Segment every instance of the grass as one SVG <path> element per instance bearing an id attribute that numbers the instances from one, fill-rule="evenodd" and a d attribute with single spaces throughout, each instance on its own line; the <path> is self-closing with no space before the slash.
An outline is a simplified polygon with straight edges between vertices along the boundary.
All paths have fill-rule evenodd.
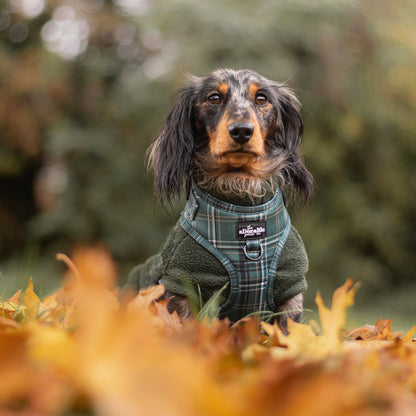
<path id="1" fill-rule="evenodd" d="M 384 319 L 393 319 L 392 329 L 398 331 L 406 331 L 412 328 L 416 323 L 416 305 L 415 300 L 416 288 L 416 284 L 412 283 L 403 287 L 386 292 L 382 292 L 371 297 L 362 298 L 358 297 L 356 307 L 353 307 L 349 314 L 351 321 L 360 325 L 367 323 L 375 323 L 380 317 Z"/>
<path id="2" fill-rule="evenodd" d="M 347 328 L 352 328 L 374 323 L 380 318 L 393 320 L 392 328 L 396 331 L 406 331 L 416 324 L 416 305 L 415 300 L 416 282 L 406 286 L 393 290 L 378 293 L 372 296 L 364 295 L 358 290 L 355 303 L 348 311 L 347 315 L 348 319 Z M 9 259 L 0 264 L 0 299 L 5 300 L 18 290 L 26 288 L 32 276 L 36 292 L 41 298 L 46 296 L 61 286 L 61 278 L 65 269 L 63 265 L 56 261 L 53 254 L 40 257 L 37 249 L 31 246 L 21 256 Z M 304 321 L 308 323 L 310 319 L 317 319 L 316 307 L 314 300 L 317 290 L 321 291 L 325 304 L 330 306 L 332 293 L 337 288 L 336 284 L 332 287 L 321 287 L 320 283 L 314 286 L 314 282 L 310 282 L 310 287 L 306 293 L 305 302 Z M 199 307 L 199 318 L 215 316 L 218 310 L 218 302 L 221 292 L 212 301 L 206 304 L 203 308 Z M 125 280 L 121 277 L 120 284 Z"/>
<path id="3" fill-rule="evenodd" d="M 62 266 L 57 262 L 53 256 L 49 257 L 40 257 L 36 249 L 30 248 L 22 256 L 10 258 L 0 263 L 0 299 L 6 299 L 13 295 L 17 290 L 26 288 L 32 276 L 36 293 L 43 297 L 60 287 L 63 270 Z"/>
<path id="4" fill-rule="evenodd" d="M 416 305 L 415 301 L 416 287 L 416 282 L 402 287 L 379 292 L 371 295 L 364 291 L 364 288 L 358 289 L 354 304 L 347 310 L 347 328 L 353 328 L 362 326 L 368 324 L 372 325 L 376 323 L 379 318 L 393 320 L 392 329 L 395 331 L 407 331 L 416 325 Z M 305 297 L 305 308 L 316 311 L 316 307 L 314 300 L 317 290 L 321 292 L 326 305 L 330 305 L 332 293 L 337 288 L 336 284 L 332 287 L 315 287 L 311 283 Z M 307 322 L 311 319 L 316 319 L 317 316 L 315 312 L 304 312 L 304 321 Z"/>

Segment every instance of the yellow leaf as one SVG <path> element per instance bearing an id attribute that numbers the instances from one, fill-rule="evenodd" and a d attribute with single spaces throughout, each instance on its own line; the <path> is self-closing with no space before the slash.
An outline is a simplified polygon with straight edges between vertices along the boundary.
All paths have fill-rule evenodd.
<path id="1" fill-rule="evenodd" d="M 21 299 L 22 289 L 20 289 L 10 298 L 7 301 L 0 303 L 0 316 L 20 321 L 24 315 L 25 311 L 27 308 L 21 304 Z"/>
<path id="2" fill-rule="evenodd" d="M 55 323 L 63 328 L 67 328 L 74 325 L 75 321 L 74 312 L 74 302 L 73 295 L 65 287 L 58 290 L 51 295 L 43 299 L 39 306 L 38 315 L 38 322 Z"/>
<path id="3" fill-rule="evenodd" d="M 6 301 L 7 302 L 0 303 L 0 316 L 17 320 L 22 316 L 27 308 L 26 307 L 12 302 Z"/>
<path id="4" fill-rule="evenodd" d="M 407 331 L 403 337 L 402 341 L 405 342 L 409 342 L 409 343 L 413 342 L 413 336 L 415 332 L 416 328 L 416 326 L 414 326 L 408 331 Z"/>
<path id="5" fill-rule="evenodd" d="M 69 333 L 63 329 L 51 326 L 41 325 L 33 321 L 25 326 L 25 329 L 30 335 L 29 354 L 32 359 L 38 362 L 49 363 L 59 370 L 65 370 L 70 373 L 75 368 L 77 364 L 74 359 L 73 341 Z"/>
<path id="6" fill-rule="evenodd" d="M 328 309 L 324 304 L 321 295 L 318 293 L 315 300 L 318 308 L 322 330 L 322 336 L 325 342 L 326 347 L 328 351 L 336 352 L 341 346 L 341 341 L 339 335 L 340 331 L 346 323 L 346 309 L 353 304 L 354 300 L 355 290 L 352 279 L 348 279 L 344 285 L 335 291 L 332 300 L 332 309 Z"/>
<path id="7" fill-rule="evenodd" d="M 325 344 L 325 341 L 322 336 L 316 335 L 311 324 L 308 325 L 294 322 L 290 320 L 288 322 L 288 334 L 286 335 L 281 331 L 277 324 L 271 325 L 262 323 L 263 329 L 270 335 L 274 336 L 279 341 L 279 347 L 271 347 L 271 356 L 276 359 L 280 359 L 286 357 L 296 358 L 302 356 L 302 361 L 306 360 L 310 360 L 316 357 L 321 357 L 327 354 L 328 350 Z"/>
<path id="8" fill-rule="evenodd" d="M 288 321 L 288 335 L 284 335 L 277 325 L 273 325 L 262 323 L 263 330 L 270 336 L 276 339 L 279 347 L 272 349 L 272 356 L 278 358 L 285 356 L 296 356 L 302 354 L 309 359 L 312 356 L 322 357 L 321 356 L 339 351 L 342 347 L 342 343 L 340 339 L 340 331 L 345 323 L 346 319 L 346 311 L 347 307 L 353 304 L 355 290 L 351 288 L 353 283 L 350 278 L 343 286 L 335 291 L 332 301 L 332 309 L 328 309 L 323 303 L 322 297 L 318 294 L 316 298 L 322 329 L 322 333 L 317 335 L 313 329 L 317 326 L 313 321 L 308 325 Z"/>
<path id="9" fill-rule="evenodd" d="M 39 298 L 34 291 L 32 278 L 31 277 L 27 288 L 24 293 L 22 301 L 23 307 L 24 305 L 27 309 L 26 313 L 25 315 L 26 319 L 36 319 L 36 318 L 38 314 L 40 304 L 40 300 Z"/>
<path id="10" fill-rule="evenodd" d="M 335 292 L 330 310 L 324 305 L 321 296 L 316 296 L 322 327 L 312 321 L 307 325 L 288 321 L 288 336 L 276 325 L 262 323 L 262 333 L 257 319 L 249 318 L 230 327 L 229 322 L 216 319 L 204 322 L 193 320 L 181 323 L 177 315 L 168 313 L 165 301 L 158 301 L 165 289 L 160 285 L 142 292 L 128 304 L 119 306 L 112 288 L 111 260 L 93 251 L 78 254 L 75 263 L 66 258 L 76 279 L 42 301 L 35 295 L 31 281 L 23 297 L 17 294 L 4 303 L 4 313 L 14 314 L 19 304 L 23 311 L 36 311 L 36 315 L 20 324 L 4 316 L 0 316 L 0 414 L 16 408 L 23 414 L 63 414 L 82 413 L 106 415 L 167 414 L 174 416 L 234 416 L 246 414 L 253 416 L 283 415 L 338 416 L 409 415 L 413 414 L 416 404 L 416 343 L 412 341 L 414 328 L 401 338 L 391 331 L 391 320 L 379 320 L 376 325 L 351 331 L 349 342 L 341 341 L 340 332 L 345 322 L 346 308 L 352 304 L 354 291 L 351 280 Z M 359 337 L 366 341 L 350 341 Z M 103 264 L 95 269 L 97 261 Z"/>

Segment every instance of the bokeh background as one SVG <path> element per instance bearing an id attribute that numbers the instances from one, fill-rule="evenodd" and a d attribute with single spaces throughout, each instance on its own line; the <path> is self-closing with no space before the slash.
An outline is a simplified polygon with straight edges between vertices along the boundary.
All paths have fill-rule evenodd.
<path id="1" fill-rule="evenodd" d="M 306 307 L 313 308 L 316 289 L 327 297 L 350 276 L 362 283 L 352 318 L 359 323 L 374 323 L 380 316 L 393 319 L 397 326 L 407 326 L 416 315 L 416 197 L 416 4 L 414 0 L 270 0 L 266 1 L 226 0 L 0 0 L 0 295 L 5 296 L 26 284 L 31 275 L 39 292 L 46 294 L 60 284 L 61 266 L 53 259 L 56 252 L 69 253 L 76 244 L 105 243 L 119 264 L 122 283 L 130 267 L 157 252 L 177 218 L 181 203 L 168 213 L 154 204 L 151 175 L 146 173 L 145 152 L 172 104 L 175 90 L 182 86 L 188 73 L 201 76 L 219 67 L 250 68 L 273 80 L 288 82 L 302 102 L 305 125 L 304 146 L 307 163 L 317 182 L 315 201 L 307 208 L 291 208 L 292 219 L 305 241 L 310 258 L 309 289 L 306 296 Z"/>

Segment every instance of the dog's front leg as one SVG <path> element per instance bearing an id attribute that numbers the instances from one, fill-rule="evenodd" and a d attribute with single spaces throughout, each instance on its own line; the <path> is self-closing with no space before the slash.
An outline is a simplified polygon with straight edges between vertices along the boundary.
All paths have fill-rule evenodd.
<path id="1" fill-rule="evenodd" d="M 185 296 L 179 295 L 174 295 L 168 292 L 164 296 L 169 299 L 167 306 L 169 313 L 176 311 L 181 321 L 185 321 L 191 319 L 193 316 L 189 300 Z"/>
<path id="2" fill-rule="evenodd" d="M 293 297 L 277 307 L 276 312 L 282 313 L 277 317 L 277 322 L 279 327 L 283 328 L 285 333 L 287 333 L 287 321 L 289 318 L 296 322 L 300 322 L 302 318 L 303 300 L 303 294 L 299 293 Z"/>

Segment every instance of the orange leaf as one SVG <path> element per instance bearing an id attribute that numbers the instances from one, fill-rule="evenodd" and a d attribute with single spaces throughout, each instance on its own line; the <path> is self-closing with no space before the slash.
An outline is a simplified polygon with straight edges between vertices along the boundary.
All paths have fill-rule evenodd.
<path id="1" fill-rule="evenodd" d="M 332 300 L 332 309 L 328 309 L 324 304 L 321 295 L 318 293 L 315 300 L 319 311 L 320 321 L 322 328 L 322 336 L 324 339 L 328 351 L 337 351 L 341 347 L 341 343 L 339 335 L 340 331 L 346 323 L 346 309 L 353 304 L 355 292 L 352 279 L 348 279 L 344 285 L 335 291 Z"/>
<path id="2" fill-rule="evenodd" d="M 165 287 L 161 284 L 159 285 L 151 286 L 150 288 L 140 291 L 134 298 L 134 299 L 129 302 L 128 306 L 128 310 L 132 310 L 141 309 L 147 307 L 151 305 L 165 294 Z"/>
<path id="3" fill-rule="evenodd" d="M 416 326 L 414 326 L 408 331 L 407 331 L 403 337 L 403 342 L 413 342 L 413 338 L 416 328 Z"/>
<path id="4" fill-rule="evenodd" d="M 22 304 L 24 306 L 28 309 L 27 310 L 25 314 L 25 318 L 28 319 L 35 319 L 37 316 L 39 311 L 39 307 L 41 302 L 39 298 L 34 291 L 32 278 L 31 277 L 28 286 L 23 295 Z"/>
<path id="5" fill-rule="evenodd" d="M 19 320 L 24 314 L 24 313 L 27 308 L 24 306 L 14 303 L 7 301 L 6 302 L 0 303 L 0 312 L 1 316 L 8 318 L 15 319 Z"/>
<path id="6" fill-rule="evenodd" d="M 375 340 L 384 341 L 391 341 L 396 338 L 400 338 L 401 334 L 400 332 L 393 332 L 391 328 L 393 320 L 383 320 L 380 318 L 375 325 L 366 325 L 362 327 L 351 330 L 346 333 L 346 337 L 350 339 L 357 340 L 362 340 L 366 341 L 370 340 L 375 341 Z"/>
<path id="7" fill-rule="evenodd" d="M 13 303 L 15 304 L 19 304 L 21 299 L 22 289 L 19 289 L 13 296 L 6 301 L 7 302 Z"/>
<path id="8" fill-rule="evenodd" d="M 19 324 L 15 321 L 6 317 L 0 316 L 0 329 L 9 328 L 19 328 L 20 326 L 20 324 Z"/>
<path id="9" fill-rule="evenodd" d="M 167 309 L 166 304 L 165 304 L 161 302 L 155 302 L 154 305 L 156 309 L 157 313 L 157 316 L 163 320 L 166 325 L 166 329 L 169 330 L 170 333 L 178 331 L 182 326 L 181 320 L 180 319 L 176 311 L 174 311 L 171 315 Z"/>
<path id="10" fill-rule="evenodd" d="M 303 358 L 320 357 L 339 351 L 342 347 L 342 343 L 340 337 L 340 331 L 346 320 L 346 308 L 352 304 L 355 292 L 352 288 L 352 280 L 348 280 L 344 285 L 335 291 L 332 301 L 332 309 L 326 308 L 320 295 L 316 295 L 316 301 L 319 311 L 320 320 L 322 328 L 322 333 L 317 335 L 313 329 L 318 325 L 312 320 L 309 325 L 297 323 L 290 320 L 288 322 L 288 335 L 285 336 L 282 331 L 278 328 L 277 324 L 273 325 L 262 323 L 262 327 L 268 335 L 276 339 L 279 346 L 282 346 L 286 348 L 272 348 L 272 357 L 277 358 L 291 356 L 297 356 L 303 354 Z"/>

